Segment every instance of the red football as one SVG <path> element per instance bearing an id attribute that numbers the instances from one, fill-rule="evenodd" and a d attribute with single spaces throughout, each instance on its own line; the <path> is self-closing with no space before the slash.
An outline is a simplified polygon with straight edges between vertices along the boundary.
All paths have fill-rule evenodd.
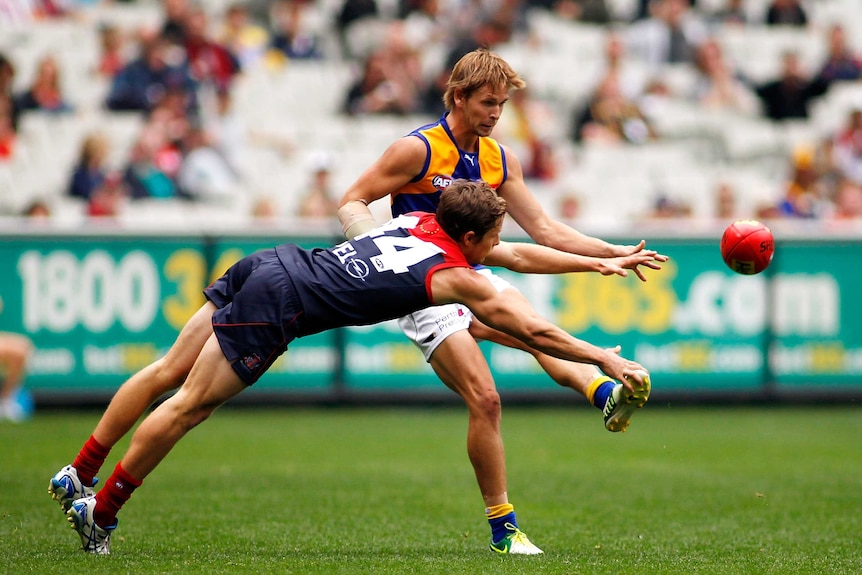
<path id="1" fill-rule="evenodd" d="M 723 233 L 720 244 L 720 249 L 723 260 L 734 272 L 746 275 L 750 275 L 759 273 L 766 269 L 772 261 L 774 252 L 774 239 L 771 230 L 761 222 L 753 220 L 739 220 L 728 226 Z"/>

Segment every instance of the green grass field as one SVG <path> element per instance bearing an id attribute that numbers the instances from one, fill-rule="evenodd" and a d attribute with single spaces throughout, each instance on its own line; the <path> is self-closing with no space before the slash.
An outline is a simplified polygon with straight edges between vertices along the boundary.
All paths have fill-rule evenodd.
<path id="1" fill-rule="evenodd" d="M 226 407 L 184 439 L 123 509 L 110 556 L 87 556 L 46 489 L 50 476 L 70 461 L 97 421 L 98 413 L 44 412 L 22 425 L 0 424 L 3 472 L 0 476 L 0 572 L 14 574 L 284 573 L 307 574 L 480 574 L 489 573 L 618 574 L 862 574 L 862 411 L 858 408 L 674 408 L 653 404 L 637 415 L 628 434 L 610 434 L 602 429 L 599 414 L 587 409 L 505 409 L 503 424 L 508 457 L 509 491 L 522 527 L 546 553 L 539 557 L 494 556 L 487 548 L 488 530 L 481 501 L 465 451 L 466 418 L 463 409 L 242 409 Z M 115 448 L 101 475 L 105 479 L 123 451 Z"/>

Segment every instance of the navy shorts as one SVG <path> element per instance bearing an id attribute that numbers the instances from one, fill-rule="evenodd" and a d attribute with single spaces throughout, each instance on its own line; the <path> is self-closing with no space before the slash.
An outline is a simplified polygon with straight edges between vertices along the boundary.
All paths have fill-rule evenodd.
<path id="1" fill-rule="evenodd" d="M 280 355 L 285 352 L 289 343 L 297 337 L 297 321 L 302 313 L 302 306 L 287 272 L 273 248 L 257 252 L 240 260 L 204 291 L 205 297 L 217 306 L 212 318 L 213 328 L 223 353 L 241 379 L 248 385 L 255 383 Z"/>

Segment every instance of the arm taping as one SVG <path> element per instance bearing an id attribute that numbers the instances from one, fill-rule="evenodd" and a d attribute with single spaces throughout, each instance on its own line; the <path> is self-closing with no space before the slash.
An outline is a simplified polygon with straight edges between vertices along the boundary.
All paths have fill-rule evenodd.
<path id="1" fill-rule="evenodd" d="M 342 231 L 347 239 L 352 239 L 375 228 L 377 224 L 370 210 L 365 202 L 359 201 L 349 201 L 345 205 L 338 209 L 337 214 L 342 225 Z"/>

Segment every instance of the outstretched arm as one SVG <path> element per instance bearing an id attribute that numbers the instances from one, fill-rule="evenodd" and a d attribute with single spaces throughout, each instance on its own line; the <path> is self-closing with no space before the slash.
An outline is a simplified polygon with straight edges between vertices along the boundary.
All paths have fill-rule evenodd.
<path id="1" fill-rule="evenodd" d="M 628 275 L 627 269 L 638 271 L 638 266 L 642 265 L 657 270 L 661 269 L 660 262 L 667 261 L 667 257 L 650 250 L 642 250 L 627 256 L 604 258 L 574 254 L 539 245 L 515 242 L 500 242 L 483 262 L 488 265 L 504 267 L 518 273 L 551 274 L 591 271 L 607 275 L 617 274 L 624 277 Z M 645 282 L 645 277 L 638 272 L 638 277 Z"/>
<path id="2" fill-rule="evenodd" d="M 600 257 L 623 257 L 636 254 L 645 248 L 645 240 L 635 245 L 612 244 L 601 239 L 586 235 L 571 227 L 550 217 L 530 191 L 524 180 L 522 167 L 517 157 L 511 149 L 505 147 L 508 172 L 507 180 L 497 189 L 498 194 L 507 201 L 507 211 L 514 220 L 536 243 L 570 253 Z M 637 267 L 633 269 L 642 281 L 646 280 Z"/>
<path id="3" fill-rule="evenodd" d="M 617 354 L 619 348 L 607 350 L 574 337 L 537 314 L 525 299 L 507 297 L 506 290 L 500 292 L 484 277 L 472 270 L 465 268 L 451 268 L 438 271 L 432 275 L 431 285 L 435 303 L 459 302 L 467 305 L 478 318 L 489 326 L 515 337 L 531 347 L 557 358 L 596 365 L 608 376 L 621 381 L 630 378 L 640 381 L 637 371 L 647 371 L 640 364 L 623 358 Z"/>

